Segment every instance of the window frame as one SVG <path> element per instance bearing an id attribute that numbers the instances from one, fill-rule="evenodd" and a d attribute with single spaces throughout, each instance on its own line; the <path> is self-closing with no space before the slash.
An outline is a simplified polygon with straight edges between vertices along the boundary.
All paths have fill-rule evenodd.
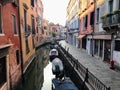
<path id="1" fill-rule="evenodd" d="M 27 32 L 27 11 L 24 7 L 24 31 Z"/>
<path id="2" fill-rule="evenodd" d="M 17 19 L 15 14 L 12 14 L 12 23 L 14 35 L 18 35 L 18 31 L 17 24 Z M 14 17 L 15 23 L 13 20 Z M 14 28 L 14 26 L 15 26 L 15 27 Z M 16 28 L 16 29 L 15 30 L 15 28 Z"/>
<path id="3" fill-rule="evenodd" d="M 32 30 L 32 34 L 35 34 L 35 19 L 33 15 L 31 15 L 31 22 Z"/>
<path id="4" fill-rule="evenodd" d="M 20 63 L 20 51 L 18 50 L 16 50 L 16 62 L 18 66 Z"/>
<path id="5" fill-rule="evenodd" d="M 26 53 L 27 55 L 30 51 L 28 38 L 25 38 L 26 48 Z"/>
<path id="6" fill-rule="evenodd" d="M 115 40 L 115 49 L 113 50 L 118 51 L 120 51 L 120 44 L 119 46 L 120 41 L 119 40 Z"/>
<path id="7" fill-rule="evenodd" d="M 118 0 L 118 11 L 120 8 L 120 0 Z"/>
<path id="8" fill-rule="evenodd" d="M 112 5 L 114 5 L 114 1 L 112 0 L 111 0 L 108 2 L 108 6 L 109 12 L 110 14 L 113 10 L 114 6 Z M 110 7 L 111 6 L 113 7 Z"/>
<path id="9" fill-rule="evenodd" d="M 90 13 L 90 24 L 92 28 L 94 26 L 94 22 L 95 12 L 93 11 L 91 12 Z"/>
<path id="10" fill-rule="evenodd" d="M 31 6 L 34 7 L 34 2 L 35 4 L 34 0 L 31 0 Z"/>
<path id="11" fill-rule="evenodd" d="M 1 23 L 0 28 L 1 30 L 0 35 L 4 34 L 3 26 L 2 13 L 2 5 L 0 3 L 0 11 L 1 15 L 0 18 L 1 22 L 0 20 Z"/>
<path id="12" fill-rule="evenodd" d="M 99 20 L 100 14 L 100 8 L 97 8 L 96 20 L 96 23 L 99 23 L 100 19 Z"/>

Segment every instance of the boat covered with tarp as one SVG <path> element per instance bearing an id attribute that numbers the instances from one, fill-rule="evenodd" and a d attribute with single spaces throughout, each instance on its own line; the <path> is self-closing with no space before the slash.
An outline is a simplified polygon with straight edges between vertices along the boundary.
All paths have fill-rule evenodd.
<path id="1" fill-rule="evenodd" d="M 56 49 L 51 49 L 49 54 L 50 58 L 50 62 L 51 61 L 57 57 L 58 57 L 58 50 Z"/>
<path id="2" fill-rule="evenodd" d="M 78 89 L 75 85 L 71 80 L 69 77 L 65 77 L 63 80 L 55 78 L 52 79 L 52 90 L 78 90 Z"/>

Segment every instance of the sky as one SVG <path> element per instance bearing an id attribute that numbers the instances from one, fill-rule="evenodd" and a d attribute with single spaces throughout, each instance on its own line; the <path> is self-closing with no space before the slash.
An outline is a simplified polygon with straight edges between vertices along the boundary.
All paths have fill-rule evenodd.
<path id="1" fill-rule="evenodd" d="M 42 0 L 44 11 L 43 16 L 44 14 L 44 18 L 48 20 L 50 22 L 54 22 L 52 23 L 58 24 L 59 23 L 61 25 L 65 25 L 66 19 L 66 10 L 69 0 Z"/>

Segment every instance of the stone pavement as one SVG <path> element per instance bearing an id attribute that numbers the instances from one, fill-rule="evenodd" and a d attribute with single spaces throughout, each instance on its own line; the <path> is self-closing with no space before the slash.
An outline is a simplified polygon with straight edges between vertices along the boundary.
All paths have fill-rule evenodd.
<path id="1" fill-rule="evenodd" d="M 103 60 L 98 60 L 98 59 L 87 54 L 85 50 L 82 50 L 73 46 L 69 44 L 64 41 L 61 41 L 60 43 L 65 49 L 65 47 L 68 48 L 69 46 L 69 53 L 73 55 L 76 59 L 78 59 L 79 62 L 87 68 L 88 68 L 89 71 L 93 74 L 102 82 L 109 87 L 111 87 L 111 90 L 120 90 L 120 71 L 115 70 L 111 70 L 110 67 L 110 65 L 109 64 L 102 61 Z"/>

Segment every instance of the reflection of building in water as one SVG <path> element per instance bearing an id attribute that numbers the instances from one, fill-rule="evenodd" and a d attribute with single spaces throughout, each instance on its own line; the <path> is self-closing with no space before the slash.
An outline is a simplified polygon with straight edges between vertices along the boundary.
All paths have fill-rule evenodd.
<path id="1" fill-rule="evenodd" d="M 39 51 L 35 54 L 37 54 L 36 63 L 36 75 L 35 80 L 36 90 L 41 90 L 42 86 L 43 86 L 44 78 L 44 67 L 47 66 L 48 62 L 49 64 L 49 55 L 48 57 L 49 50 L 45 48 L 43 48 L 39 49 Z"/>
<path id="2" fill-rule="evenodd" d="M 48 57 L 49 53 L 49 50 L 46 46 L 43 51 L 43 56 L 42 61 L 43 59 L 44 68 L 48 65 L 49 61 L 49 55 Z"/>
<path id="3" fill-rule="evenodd" d="M 41 90 L 42 86 L 43 86 L 44 78 L 44 74 L 43 71 L 44 73 L 43 69 L 44 71 L 43 59 L 42 61 L 43 55 L 43 50 L 41 49 L 37 52 L 36 65 L 36 71 L 35 84 L 36 90 Z"/>
<path id="4" fill-rule="evenodd" d="M 41 90 L 42 86 L 43 86 L 44 78 L 44 70 L 43 72 L 44 68 L 43 62 L 42 58 L 39 58 L 38 58 L 36 62 L 36 72 L 35 81 L 36 85 L 35 83 L 36 87 L 36 90 Z M 38 56 L 40 57 L 40 55 Z"/>

